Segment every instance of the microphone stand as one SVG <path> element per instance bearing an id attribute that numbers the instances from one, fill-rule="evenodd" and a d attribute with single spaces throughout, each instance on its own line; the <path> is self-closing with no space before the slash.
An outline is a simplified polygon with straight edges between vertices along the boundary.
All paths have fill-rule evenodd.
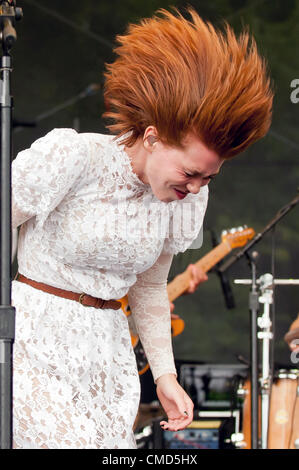
<path id="1" fill-rule="evenodd" d="M 223 261 L 219 261 L 215 267 L 211 270 L 216 272 L 220 280 L 222 290 L 225 302 L 226 308 L 229 309 L 234 309 L 235 307 L 235 302 L 233 294 L 228 277 L 223 272 L 219 271 L 219 267 L 222 265 Z M 216 237 L 214 230 L 210 229 L 211 236 L 212 246 L 215 247 L 219 244 L 219 242 Z"/>
<path id="2" fill-rule="evenodd" d="M 10 76 L 12 69 L 11 57 L 9 52 L 16 40 L 16 33 L 14 27 L 15 20 L 22 19 L 22 9 L 15 7 L 15 1 L 0 1 L 0 25 L 3 54 L 1 60 L 0 98 L 1 118 L 1 191 L 0 214 L 1 267 L 0 274 L 1 278 L 0 299 L 0 449 L 12 449 L 12 357 L 15 332 L 15 308 L 11 306 L 11 261 L 12 243 L 11 220 L 11 186 L 12 134 L 12 97 L 10 93 Z"/>
<path id="3" fill-rule="evenodd" d="M 251 315 L 251 335 L 250 342 L 251 350 L 250 354 L 251 358 L 251 449 L 258 449 L 258 369 L 257 320 L 257 315 L 259 304 L 259 298 L 256 277 L 256 261 L 258 254 L 257 252 L 249 253 L 253 246 L 262 239 L 264 235 L 276 225 L 299 201 L 299 194 L 293 200 L 281 209 L 280 209 L 276 215 L 266 226 L 263 230 L 254 237 L 251 241 L 235 254 L 230 257 L 223 265 L 219 267 L 219 271 L 223 272 L 244 256 L 246 256 L 251 267 L 252 278 L 251 285 L 251 291 L 249 297 L 249 308 Z"/>
<path id="4" fill-rule="evenodd" d="M 237 261 L 241 258 L 258 242 L 262 239 L 264 235 L 276 225 L 280 220 L 283 217 L 299 202 L 299 194 L 294 197 L 291 201 L 279 210 L 275 216 L 260 233 L 257 233 L 253 239 L 248 243 L 240 250 L 234 254 L 225 262 L 222 265 L 219 269 L 220 272 L 224 272 Z"/>

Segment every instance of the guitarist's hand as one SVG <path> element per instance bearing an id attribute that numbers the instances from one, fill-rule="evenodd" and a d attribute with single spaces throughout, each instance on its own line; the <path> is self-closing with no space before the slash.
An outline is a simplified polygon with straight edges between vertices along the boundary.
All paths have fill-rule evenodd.
<path id="1" fill-rule="evenodd" d="M 200 283 L 204 282 L 208 280 L 208 277 L 206 273 L 199 267 L 193 264 L 189 264 L 187 268 L 191 276 L 189 287 L 185 292 L 186 293 L 194 293 Z"/>
<path id="2" fill-rule="evenodd" d="M 185 292 L 184 294 L 190 293 L 194 293 L 200 283 L 204 282 L 208 280 L 208 277 L 204 271 L 199 267 L 193 264 L 189 264 L 187 268 L 191 275 L 190 284 L 189 282 L 189 287 Z M 171 316 L 172 319 L 179 318 L 179 316 L 173 313 L 175 306 L 173 302 L 170 302 L 170 306 Z"/>
<path id="3" fill-rule="evenodd" d="M 168 421 L 161 421 L 160 424 L 164 430 L 176 431 L 184 429 L 193 421 L 193 410 L 194 406 L 191 399 L 177 381 L 175 375 L 171 374 L 165 374 L 157 379 L 157 395 L 162 406 L 168 417 Z"/>
<path id="4" fill-rule="evenodd" d="M 180 318 L 179 317 L 179 315 L 173 313 L 175 307 L 174 303 L 170 302 L 171 320 L 172 319 Z"/>

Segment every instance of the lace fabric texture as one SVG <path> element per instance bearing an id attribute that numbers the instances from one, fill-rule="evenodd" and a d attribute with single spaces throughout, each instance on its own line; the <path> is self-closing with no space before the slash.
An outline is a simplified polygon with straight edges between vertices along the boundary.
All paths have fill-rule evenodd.
<path id="1" fill-rule="evenodd" d="M 140 181 L 132 170 L 129 158 L 120 144 L 112 136 L 96 134 L 78 134 L 72 129 L 56 129 L 34 143 L 31 148 L 19 153 L 12 165 L 13 228 L 19 227 L 18 256 L 19 272 L 32 279 L 75 292 L 83 292 L 106 299 L 119 299 L 128 293 L 132 314 L 155 379 L 166 373 L 176 373 L 171 345 L 169 304 L 166 290 L 167 276 L 173 255 L 188 248 L 200 230 L 209 196 L 205 186 L 198 195 L 189 195 L 182 201 L 164 203 L 156 199 L 149 186 Z M 126 317 L 122 311 L 100 310 L 84 307 L 75 302 L 55 297 L 14 281 L 12 297 L 17 312 L 14 360 L 14 447 L 81 448 L 134 448 L 132 427 L 139 400 L 139 381 Z M 174 222 L 180 218 L 182 208 L 187 202 L 186 209 L 191 218 L 187 231 L 175 231 Z"/>
<path id="2" fill-rule="evenodd" d="M 135 448 L 135 438 L 132 430 L 139 403 L 140 387 L 126 317 L 120 311 L 108 310 L 104 311 L 83 307 L 78 303 L 41 292 L 17 281 L 13 281 L 12 294 L 16 308 L 16 335 L 14 349 L 14 370 L 13 374 L 14 398 L 14 414 L 13 447 L 29 449 L 47 448 L 52 449 L 84 448 L 119 449 Z"/>

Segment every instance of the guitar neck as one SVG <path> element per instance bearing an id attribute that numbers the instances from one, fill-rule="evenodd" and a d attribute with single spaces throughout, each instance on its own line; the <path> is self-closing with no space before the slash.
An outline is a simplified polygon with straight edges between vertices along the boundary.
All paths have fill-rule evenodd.
<path id="1" fill-rule="evenodd" d="M 232 249 L 229 243 L 224 241 L 195 263 L 196 266 L 199 267 L 206 273 L 232 250 Z M 172 302 L 186 291 L 189 286 L 189 283 L 191 278 L 191 274 L 187 270 L 181 274 L 177 276 L 167 285 L 167 289 L 169 300 Z"/>

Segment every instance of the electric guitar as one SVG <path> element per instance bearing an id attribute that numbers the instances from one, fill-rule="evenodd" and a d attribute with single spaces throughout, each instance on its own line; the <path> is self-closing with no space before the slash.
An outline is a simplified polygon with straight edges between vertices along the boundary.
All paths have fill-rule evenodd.
<path id="1" fill-rule="evenodd" d="M 235 248 L 244 246 L 248 241 L 254 237 L 255 231 L 251 228 L 244 228 L 240 227 L 240 228 L 222 232 L 221 243 L 194 264 L 200 268 L 206 273 L 230 252 Z M 125 295 L 120 301 L 122 305 L 122 309 L 126 315 L 129 321 L 132 344 L 136 358 L 139 375 L 141 375 L 145 373 L 149 367 L 145 353 L 138 335 L 135 330 L 130 308 L 128 304 L 128 299 Z M 184 293 L 188 289 L 191 278 L 191 274 L 187 269 L 184 272 L 176 276 L 167 286 L 169 301 L 172 302 Z M 184 329 L 184 321 L 180 318 L 171 320 L 171 327 L 172 337 L 174 337 L 181 333 Z"/>

